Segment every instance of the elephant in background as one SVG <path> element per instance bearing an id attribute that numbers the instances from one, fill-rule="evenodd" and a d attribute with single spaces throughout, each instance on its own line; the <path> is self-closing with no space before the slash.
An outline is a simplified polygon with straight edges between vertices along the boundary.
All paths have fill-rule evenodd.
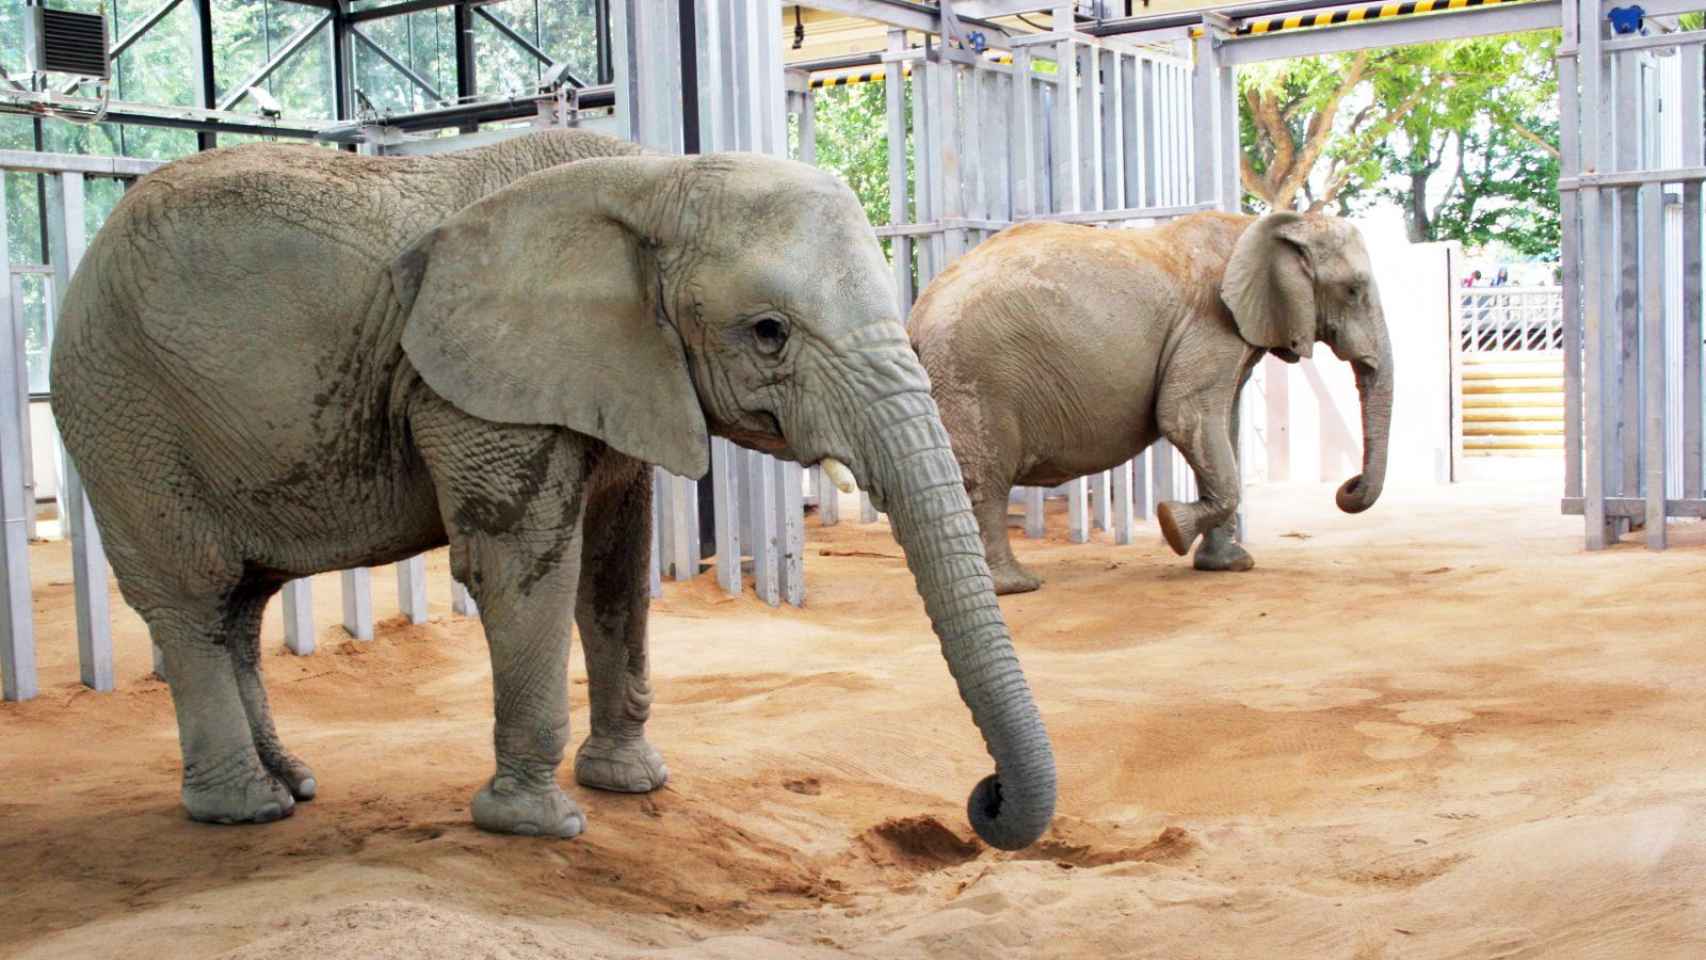
<path id="1" fill-rule="evenodd" d="M 1033 222 L 1006 229 L 951 265 L 919 297 L 909 319 L 910 338 L 927 371 L 968 490 L 999 595 L 1035 590 L 1041 581 L 1016 561 L 1005 522 L 1013 485 L 1051 486 L 1114 468 L 1164 436 L 1182 452 L 1198 477 L 1200 498 L 1192 503 L 1162 502 L 1156 511 L 1166 542 L 1182 556 L 1201 534 L 1193 565 L 1201 570 L 1248 570 L 1254 560 L 1234 539 L 1233 516 L 1239 500 L 1238 397 L 1251 371 L 1266 352 L 1295 363 L 1320 339 L 1355 369 L 1364 431 L 1363 471 L 1337 490 L 1337 506 L 1351 514 L 1371 508 L 1383 490 L 1393 385 L 1391 347 L 1366 248 L 1355 226 L 1341 219 L 1281 212 L 1259 218 L 1203 212 L 1146 230 L 1111 230 Z"/>
<path id="2" fill-rule="evenodd" d="M 887 509 L 950 668 L 997 764 L 967 807 L 976 832 L 995 847 L 1023 848 L 1049 825 L 1056 793 L 1053 756 L 996 602 L 966 495 L 922 367 L 908 346 L 888 265 L 854 194 L 831 176 L 800 164 L 752 155 L 658 156 L 593 133 L 552 130 L 457 154 L 418 159 L 365 157 L 305 147 L 252 145 L 200 154 L 155 171 L 127 193 L 89 249 L 69 289 L 51 361 L 56 413 L 66 447 L 80 469 L 124 599 L 144 618 L 165 660 L 183 751 L 182 801 L 193 819 L 217 822 L 276 820 L 318 791 L 315 775 L 278 740 L 259 669 L 259 628 L 265 603 L 291 578 L 395 561 L 448 543 L 453 574 L 474 595 L 489 642 L 494 682 L 496 771 L 472 800 L 473 821 L 487 830 L 568 837 L 583 830 L 584 816 L 555 780 L 569 737 L 567 661 L 572 622 L 586 643 L 592 729 L 574 759 L 583 787 L 642 792 L 662 786 L 668 770 L 643 733 L 653 696 L 647 670 L 650 462 L 691 478 L 707 473 L 710 434 L 851 478 Z"/>

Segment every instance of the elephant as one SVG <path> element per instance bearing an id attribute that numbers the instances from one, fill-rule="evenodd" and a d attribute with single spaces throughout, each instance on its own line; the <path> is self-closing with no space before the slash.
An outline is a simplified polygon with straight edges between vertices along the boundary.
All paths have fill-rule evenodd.
<path id="1" fill-rule="evenodd" d="M 973 789 L 967 811 L 978 836 L 1004 850 L 1028 846 L 1051 822 L 1056 787 L 1053 753 L 992 590 L 966 494 L 922 366 L 908 346 L 891 270 L 854 194 L 834 176 L 795 162 L 749 154 L 662 156 L 590 131 L 547 130 L 436 157 L 372 157 L 302 146 L 244 145 L 178 160 L 141 179 L 113 210 L 70 283 L 51 361 L 55 413 L 125 601 L 142 616 L 163 659 L 183 751 L 181 801 L 191 819 L 218 823 L 274 821 L 317 794 L 316 777 L 277 737 L 259 665 L 262 608 L 289 579 L 394 561 L 448 544 L 452 575 L 473 594 L 488 642 L 494 687 L 496 771 L 472 798 L 473 823 L 489 831 L 572 838 L 586 820 L 555 778 L 569 738 L 567 660 L 573 625 L 585 644 L 591 721 L 572 768 L 580 786 L 633 793 L 659 789 L 669 771 L 644 734 L 652 700 L 647 641 L 651 463 L 688 478 L 707 474 L 711 435 L 804 464 L 821 464 L 884 503 L 949 667 L 997 768 Z"/>
<path id="2" fill-rule="evenodd" d="M 1233 536 L 1240 489 L 1237 449 L 1239 396 L 1255 364 L 1268 352 L 1295 364 L 1319 339 L 1354 367 L 1365 437 L 1361 473 L 1338 488 L 1336 504 L 1350 514 L 1371 508 L 1383 490 L 1393 385 L 1391 347 L 1367 251 L 1357 228 L 1342 219 L 1280 211 L 1258 218 L 1204 211 L 1144 230 L 1108 229 L 1033 221 L 1007 228 L 949 266 L 922 292 L 909 317 L 909 337 L 926 370 L 963 474 L 999 595 L 1037 590 L 1041 580 L 1017 561 L 1008 540 L 1007 507 L 1013 485 L 1051 486 L 1117 467 L 1165 436 L 1183 453 L 1199 480 L 1198 501 L 1158 503 L 1157 518 L 1167 544 L 1181 557 L 1202 536 L 1192 564 L 1199 570 L 1248 571 L 1255 561 Z"/>

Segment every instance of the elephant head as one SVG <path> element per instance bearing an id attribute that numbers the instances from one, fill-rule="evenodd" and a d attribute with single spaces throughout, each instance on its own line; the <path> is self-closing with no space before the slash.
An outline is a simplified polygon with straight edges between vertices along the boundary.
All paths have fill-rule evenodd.
<path id="1" fill-rule="evenodd" d="M 428 387 L 473 416 L 498 422 L 562 425 L 680 475 L 699 478 L 708 470 L 710 433 L 855 480 L 888 512 L 953 675 L 997 766 L 972 792 L 968 812 L 977 834 L 996 847 L 1015 850 L 1034 842 L 1051 821 L 1056 788 L 1052 752 L 998 608 L 966 492 L 922 368 L 904 332 L 889 266 L 854 194 L 833 177 L 804 165 L 753 155 L 726 154 L 697 157 L 636 156 L 588 159 L 527 176 L 460 211 L 399 257 L 391 272 L 403 319 L 402 347 Z"/>
<path id="2" fill-rule="evenodd" d="M 1225 272 L 1220 294 L 1244 339 L 1291 362 L 1311 355 L 1314 340 L 1326 342 L 1338 358 L 1352 364 L 1360 396 L 1364 444 L 1362 473 L 1340 486 L 1335 501 L 1344 512 L 1355 513 L 1371 508 L 1381 494 L 1385 478 L 1393 388 L 1391 345 L 1369 257 L 1358 230 L 1345 220 L 1280 211 L 1257 219 L 1239 237 Z"/>

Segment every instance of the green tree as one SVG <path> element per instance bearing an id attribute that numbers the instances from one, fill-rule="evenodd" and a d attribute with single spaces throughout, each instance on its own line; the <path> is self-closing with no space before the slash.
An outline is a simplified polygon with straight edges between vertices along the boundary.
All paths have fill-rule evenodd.
<path id="1" fill-rule="evenodd" d="M 1456 236 L 1455 227 L 1441 235 L 1434 222 L 1440 216 L 1460 219 L 1497 208 L 1497 204 L 1482 205 L 1495 180 L 1475 175 L 1475 162 L 1484 173 L 1526 168 L 1532 158 L 1508 156 L 1519 142 L 1556 155 L 1556 143 L 1545 140 L 1547 105 L 1556 99 L 1555 32 L 1446 42 L 1260 64 L 1240 71 L 1242 141 L 1241 180 L 1249 199 L 1269 209 L 1301 209 L 1350 214 L 1378 197 L 1400 201 L 1410 218 L 1413 239 Z M 1460 147 L 1471 167 L 1447 199 L 1431 206 L 1435 178 Z M 1464 139 L 1475 127 L 1476 117 L 1485 117 L 1503 132 Z M 1403 189 L 1384 185 L 1393 176 L 1407 183 Z M 1464 190 L 1479 191 L 1465 203 Z"/>
<path id="2" fill-rule="evenodd" d="M 888 144 L 885 84 L 874 82 L 816 90 L 814 119 L 817 165 L 840 176 L 859 198 L 871 223 L 881 225 L 890 223 L 890 194 L 888 176 Z M 912 144 L 905 144 L 910 169 Z"/>
<path id="3" fill-rule="evenodd" d="M 1451 43 L 1444 51 L 1438 90 L 1418 102 L 1376 152 L 1388 178 L 1376 193 L 1397 203 L 1404 210 L 1409 236 L 1413 242 L 1454 239 L 1476 247 L 1496 239 L 1527 255 L 1556 255 L 1559 234 L 1556 183 L 1559 157 L 1556 121 L 1557 80 L 1555 68 L 1556 32 Z"/>

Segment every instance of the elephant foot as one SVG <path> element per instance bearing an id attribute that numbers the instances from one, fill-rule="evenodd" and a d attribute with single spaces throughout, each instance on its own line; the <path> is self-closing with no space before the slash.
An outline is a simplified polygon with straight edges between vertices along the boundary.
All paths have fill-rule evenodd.
<path id="1" fill-rule="evenodd" d="M 1162 533 L 1170 548 L 1179 556 L 1184 556 L 1189 550 L 1191 545 L 1196 539 L 1199 531 L 1195 512 L 1187 505 L 1172 501 L 1166 501 L 1157 504 L 1157 516 Z"/>
<path id="2" fill-rule="evenodd" d="M 1003 564 L 991 564 L 991 573 L 994 583 L 994 591 L 998 596 L 1031 592 L 1039 589 L 1042 580 L 1015 562 Z"/>
<path id="3" fill-rule="evenodd" d="M 299 759 L 285 751 L 275 756 L 263 756 L 262 762 L 269 772 L 286 786 L 296 801 L 309 801 L 315 797 L 317 790 L 317 781 L 309 767 Z"/>
<path id="4" fill-rule="evenodd" d="M 266 823 L 288 817 L 294 812 L 295 800 L 289 787 L 257 765 L 254 770 L 246 773 L 238 782 L 215 785 L 184 785 L 181 795 L 183 805 L 192 820 L 215 824 Z"/>
<path id="5" fill-rule="evenodd" d="M 1228 541 L 1214 550 L 1209 550 L 1210 542 L 1205 539 L 1203 545 L 1196 551 L 1193 562 L 1194 568 L 1201 571 L 1243 572 L 1252 569 L 1255 564 L 1252 556 L 1239 544 Z"/>
<path id="6" fill-rule="evenodd" d="M 577 751 L 574 768 L 576 782 L 590 788 L 623 793 L 644 793 L 659 790 L 668 780 L 668 770 L 660 755 L 644 738 L 624 739 L 595 735 L 588 738 Z"/>
<path id="7" fill-rule="evenodd" d="M 553 782 L 543 790 L 526 790 L 512 777 L 500 773 L 479 790 L 473 800 L 472 812 L 475 825 L 487 831 L 528 836 L 547 836 L 567 839 L 580 835 L 585 829 L 585 817 L 576 803 Z"/>

